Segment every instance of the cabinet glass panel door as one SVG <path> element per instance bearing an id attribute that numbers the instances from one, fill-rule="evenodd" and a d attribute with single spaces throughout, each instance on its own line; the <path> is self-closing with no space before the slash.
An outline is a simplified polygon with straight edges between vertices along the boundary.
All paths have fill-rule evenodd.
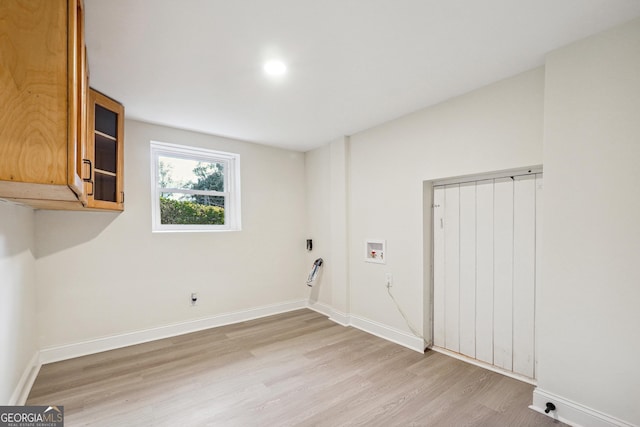
<path id="1" fill-rule="evenodd" d="M 89 206 L 96 208 L 115 210 L 123 210 L 124 197 L 123 186 L 123 125 L 124 111 L 122 105 L 100 93 L 92 89 L 90 93 L 90 123 L 91 129 L 89 153 L 90 160 L 93 166 L 93 178 L 90 183 L 93 187 L 88 189 L 89 199 Z"/>

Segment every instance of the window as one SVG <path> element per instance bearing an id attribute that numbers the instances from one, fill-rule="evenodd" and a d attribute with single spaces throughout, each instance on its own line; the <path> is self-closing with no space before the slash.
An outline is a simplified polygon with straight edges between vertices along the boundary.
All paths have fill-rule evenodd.
<path id="1" fill-rule="evenodd" d="M 241 229 L 240 212 L 240 159 L 238 154 L 229 153 L 151 141 L 152 201 L 152 231 L 220 231 Z"/>

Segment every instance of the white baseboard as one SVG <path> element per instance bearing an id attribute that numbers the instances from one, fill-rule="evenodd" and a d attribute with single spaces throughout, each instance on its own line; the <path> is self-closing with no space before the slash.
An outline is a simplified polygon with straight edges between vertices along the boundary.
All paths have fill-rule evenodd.
<path id="1" fill-rule="evenodd" d="M 324 315 L 330 318 L 333 314 L 333 308 L 326 304 L 316 301 L 309 299 L 307 303 L 307 307 L 312 310 Z"/>
<path id="2" fill-rule="evenodd" d="M 38 373 L 40 365 L 143 343 L 207 329 L 250 320 L 304 308 L 309 308 L 327 316 L 333 321 L 343 326 L 352 326 L 369 333 L 419 352 L 423 353 L 425 348 L 423 340 L 405 332 L 362 317 L 345 314 L 323 303 L 304 300 L 298 300 L 265 306 L 162 326 L 155 328 L 130 332 L 59 346 L 45 348 L 35 355 L 29 369 L 26 370 L 12 398 L 12 402 L 24 402 Z"/>
<path id="3" fill-rule="evenodd" d="M 562 422 L 577 427 L 587 426 L 590 427 L 610 427 L 614 426 L 621 427 L 633 427 L 634 425 L 580 404 L 543 390 L 536 388 L 533 393 L 533 403 L 529 408 Z M 544 412 L 547 402 L 551 402 L 555 405 L 556 409 L 548 414 Z"/>
<path id="4" fill-rule="evenodd" d="M 307 306 L 308 308 L 326 316 L 331 320 L 343 326 L 349 326 L 350 319 L 348 315 L 337 310 L 326 304 L 320 302 L 309 300 Z"/>
<path id="5" fill-rule="evenodd" d="M 366 332 L 416 351 L 423 353 L 425 348 L 423 339 L 380 323 L 355 315 L 350 315 L 340 312 L 325 304 L 303 300 L 270 305 L 173 324 L 146 330 L 137 331 L 90 340 L 72 344 L 47 348 L 35 353 L 26 367 L 8 403 L 10 405 L 24 405 L 42 364 L 49 363 L 165 338 L 273 315 L 307 307 L 327 316 L 333 321 L 344 326 L 352 326 Z M 547 401 L 555 404 L 556 410 L 546 415 L 572 426 L 607 427 L 634 427 L 634 425 L 538 388 L 533 391 L 533 403 L 529 408 L 543 414 Z M 450 352 L 433 349 L 449 355 Z"/>
<path id="6" fill-rule="evenodd" d="M 41 365 L 39 362 L 39 353 L 37 350 L 25 368 L 21 377 L 8 403 L 9 406 L 20 406 L 24 405 L 27 399 L 34 382 L 40 369 Z"/>
<path id="7" fill-rule="evenodd" d="M 535 386 L 538 383 L 535 379 L 528 377 L 503 369 L 499 368 L 495 366 L 466 356 L 440 347 L 434 346 L 430 346 L 431 350 L 438 352 L 457 359 L 483 368 L 492 371 L 515 379 L 520 381 L 528 383 Z"/>
<path id="8" fill-rule="evenodd" d="M 371 334 L 419 352 L 423 354 L 425 347 L 423 339 L 402 331 L 360 316 L 346 314 L 334 309 L 329 305 L 315 301 L 309 300 L 307 307 L 322 314 L 327 316 L 331 320 L 343 326 L 351 326 Z"/>
<path id="9" fill-rule="evenodd" d="M 423 339 L 402 331 L 374 321 L 355 315 L 350 315 L 350 325 L 371 334 L 411 349 L 421 353 L 424 353 L 425 348 Z"/>
<path id="10" fill-rule="evenodd" d="M 228 313 L 172 324 L 150 329 L 131 332 L 65 345 L 45 348 L 40 351 L 40 363 L 44 364 L 128 346 L 189 333 L 220 326 L 237 323 L 299 309 L 307 307 L 306 299 L 258 307 L 240 311 Z"/>
<path id="11" fill-rule="evenodd" d="M 329 318 L 333 321 L 343 326 L 349 326 L 350 324 L 350 316 L 340 311 L 333 309 L 332 314 Z"/>

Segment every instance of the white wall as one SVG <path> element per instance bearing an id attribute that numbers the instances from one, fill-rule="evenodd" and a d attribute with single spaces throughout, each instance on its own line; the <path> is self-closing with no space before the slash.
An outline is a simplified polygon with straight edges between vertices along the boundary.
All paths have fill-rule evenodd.
<path id="1" fill-rule="evenodd" d="M 272 304 L 302 299 L 306 297 L 304 155 L 300 153 L 128 120 L 125 127 L 125 182 L 126 208 L 122 214 L 105 213 L 38 211 L 36 217 L 37 260 L 40 344 L 44 348 L 64 345 Z M 195 233 L 151 233 L 149 140 L 203 147 L 239 153 L 241 157 L 242 217 L 243 230 L 239 232 Z M 189 298 L 192 291 L 199 292 L 198 306 L 190 307 Z"/>
<path id="2" fill-rule="evenodd" d="M 333 258 L 331 254 L 331 205 L 330 201 L 331 193 L 330 182 L 331 178 L 330 171 L 330 145 L 325 145 L 317 149 L 305 153 L 305 188 L 308 226 L 307 231 L 307 238 L 313 239 L 313 250 L 306 255 L 306 266 L 309 271 L 315 258 L 323 258 L 324 262 L 321 272 L 309 293 L 309 300 L 312 305 L 318 303 L 333 307 L 332 286 Z"/>
<path id="3" fill-rule="evenodd" d="M 545 177 L 543 273 L 544 277 L 539 304 L 539 388 L 636 425 L 640 425 L 640 344 L 638 337 L 640 325 L 640 189 L 640 19 L 554 52 L 548 56 L 546 68 L 544 159 Z"/>
<path id="4" fill-rule="evenodd" d="M 34 247 L 34 215 L 32 209 L 13 205 L 0 201 L 0 401 L 0 405 L 16 404 L 22 386 L 23 374 L 31 369 L 30 362 L 38 350 L 36 328 L 35 266 Z"/>
<path id="5" fill-rule="evenodd" d="M 332 274 L 333 319 L 345 324 L 349 321 L 347 315 L 350 311 L 350 296 L 349 261 L 348 257 L 349 245 L 349 171 L 350 137 L 344 137 L 329 143 L 330 157 L 330 196 L 331 216 L 330 227 L 332 263 Z"/>
<path id="6" fill-rule="evenodd" d="M 423 181 L 542 164 L 543 94 L 544 70 L 539 68 L 488 86 L 438 105 L 351 136 L 349 169 L 350 175 L 349 258 L 351 313 L 408 333 L 408 328 L 387 294 L 385 287 L 385 272 L 392 272 L 394 279 L 393 290 L 396 298 L 416 329 L 424 332 L 425 302 L 425 278 L 431 278 L 428 264 L 424 264 L 424 227 L 423 203 L 429 205 L 429 196 L 423 198 Z M 366 238 L 387 240 L 386 265 L 364 263 L 364 242 Z"/>
<path id="7" fill-rule="evenodd" d="M 326 314 L 339 323 L 348 325 L 349 301 L 348 241 L 348 197 L 349 137 L 343 137 L 317 149 L 305 153 L 305 158 L 308 234 L 314 240 L 314 250 L 307 255 L 309 267 L 317 257 L 322 257 L 324 261 L 322 273 L 310 293 L 309 300 L 312 307 Z"/>

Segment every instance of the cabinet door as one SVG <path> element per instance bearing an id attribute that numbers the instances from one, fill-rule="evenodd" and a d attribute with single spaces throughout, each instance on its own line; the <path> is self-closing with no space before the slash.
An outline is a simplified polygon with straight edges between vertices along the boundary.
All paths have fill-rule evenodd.
<path id="1" fill-rule="evenodd" d="M 88 197 L 87 206 L 91 208 L 122 211 L 124 209 L 123 170 L 124 107 L 116 101 L 90 88 L 89 93 L 88 114 L 90 130 L 87 147 L 87 158 L 86 162 L 89 166 L 91 179 L 86 184 Z"/>
<path id="2" fill-rule="evenodd" d="M 88 71 L 84 33 L 84 8 L 82 0 L 68 0 L 68 92 L 69 101 L 68 106 L 68 141 L 67 178 L 69 187 L 75 192 L 81 202 L 86 205 L 87 197 L 83 180 L 89 180 L 88 169 L 84 164 L 87 133 L 87 105 L 88 83 Z"/>
<path id="3" fill-rule="evenodd" d="M 1 197 L 21 197 L 26 193 L 19 185 L 17 190 L 9 188 L 7 184 L 22 183 L 67 186 L 67 146 L 71 138 L 68 134 L 68 76 L 67 71 L 68 53 L 67 30 L 68 11 L 66 1 L 23 2 L 0 0 L 0 180 L 5 182 Z M 28 197 L 40 197 L 41 193 L 29 186 Z"/>
<path id="4" fill-rule="evenodd" d="M 88 85 L 84 33 L 84 10 L 82 0 L 60 0 L 34 1 L 0 0 L 0 197 L 14 199 L 38 208 L 80 208 L 86 203 L 83 178 L 89 179 L 87 166 L 83 169 L 84 150 L 87 134 L 86 102 Z"/>

